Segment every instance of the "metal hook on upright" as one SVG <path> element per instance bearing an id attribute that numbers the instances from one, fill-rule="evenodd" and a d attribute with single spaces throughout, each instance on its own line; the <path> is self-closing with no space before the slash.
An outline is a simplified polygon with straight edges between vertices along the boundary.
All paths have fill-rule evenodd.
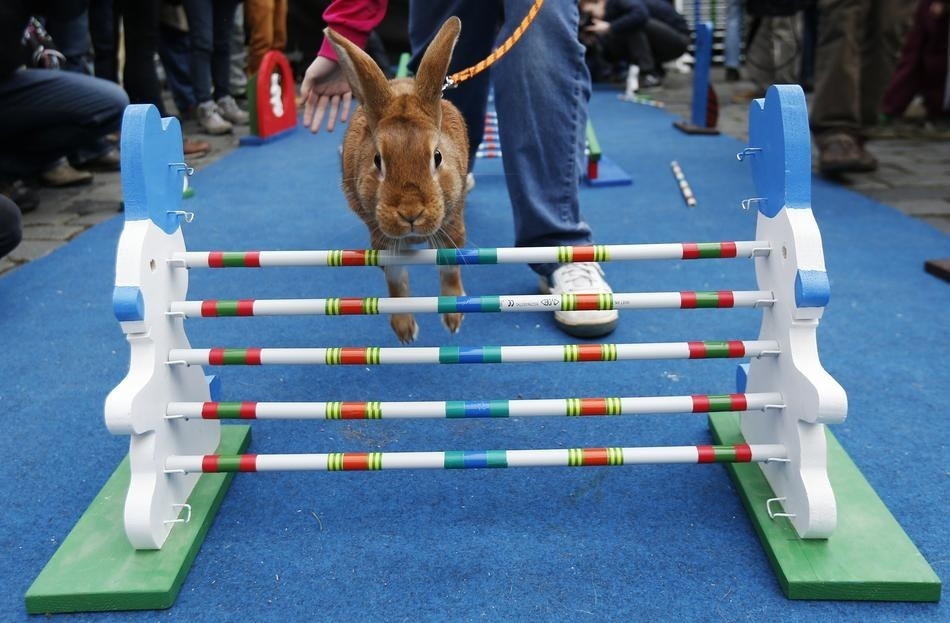
<path id="1" fill-rule="evenodd" d="M 749 156 L 753 156 L 758 153 L 762 151 L 762 148 L 756 147 L 747 147 L 740 152 L 736 154 L 737 160 L 742 161 Z"/>

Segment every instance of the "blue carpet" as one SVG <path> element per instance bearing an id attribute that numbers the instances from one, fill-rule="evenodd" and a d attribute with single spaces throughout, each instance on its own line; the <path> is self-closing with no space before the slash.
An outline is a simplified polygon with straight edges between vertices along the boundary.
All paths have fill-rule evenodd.
<path id="1" fill-rule="evenodd" d="M 948 605 L 788 601 L 784 596 L 722 466 L 648 466 L 620 468 L 384 472 L 368 474 L 281 473 L 238 475 L 171 611 L 63 616 L 68 621 L 391 620 L 554 620 L 903 621 L 950 620 Z M 950 578 L 950 524 L 947 520 L 950 380 L 950 286 L 923 272 L 925 259 L 950 255 L 950 238 L 920 222 L 842 188 L 815 180 L 813 206 L 823 236 L 832 297 L 817 337 L 824 366 L 849 392 L 849 419 L 832 430 L 940 577 Z M 67 246 L 0 279 L 0 332 L 7 360 L 0 381 L 0 406 L 8 431 L 0 440 L 3 582 L 0 621 L 26 620 L 23 594 L 127 451 L 127 439 L 110 436 L 102 422 L 102 400 L 128 369 L 128 348 L 111 311 L 114 253 L 123 220 L 117 218 L 89 230 Z M 586 216 L 603 244 L 754 239 L 755 213 L 740 210 L 740 200 L 755 195 L 748 167 L 734 158 L 743 145 L 727 137 L 691 137 L 674 130 L 665 111 L 618 102 L 611 93 L 596 93 L 591 108 L 603 151 L 634 177 L 634 186 L 582 189 Z M 734 362 L 713 360 L 556 365 L 226 368 L 221 370 L 224 400 L 424 400 L 723 393 L 734 390 Z M 367 231 L 347 209 L 340 190 L 336 147 L 343 136 L 300 132 L 274 144 L 240 149 L 194 176 L 195 198 L 185 204 L 198 216 L 184 231 L 190 249 L 364 248 Z M 708 444 L 705 415 L 609 418 L 532 418 L 490 421 L 256 422 L 251 452 L 298 452 Z M 188 329 L 193 346 L 290 346 L 397 345 L 385 317 L 297 318 L 189 320 Z M 385 296 L 379 269 L 273 269 L 192 272 L 190 298 Z M 611 342 L 755 339 L 759 314 L 751 310 L 625 311 Z M 701 262 L 626 262 L 605 266 L 615 291 L 755 289 L 753 270 L 747 259 Z M 543 314 L 468 315 L 458 336 L 447 335 L 436 316 L 420 316 L 420 345 L 560 344 L 568 341 Z M 511 246 L 512 224 L 500 162 L 480 160 L 467 211 L 471 246 Z M 537 278 L 524 266 L 484 266 L 464 269 L 468 294 L 533 293 Z M 686 208 L 668 164 L 678 160 L 697 198 L 698 208 Z M 435 268 L 411 269 L 415 294 L 437 294 Z"/>

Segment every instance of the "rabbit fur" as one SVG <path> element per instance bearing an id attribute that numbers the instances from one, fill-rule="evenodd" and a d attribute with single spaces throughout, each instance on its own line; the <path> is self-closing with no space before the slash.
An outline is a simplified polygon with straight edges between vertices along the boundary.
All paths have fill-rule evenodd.
<path id="1" fill-rule="evenodd" d="M 415 77 L 387 80 L 378 66 L 365 52 L 331 29 L 325 31 L 339 59 L 340 65 L 360 106 L 353 113 L 342 147 L 342 187 L 349 206 L 368 227 L 372 249 L 400 251 L 421 243 L 436 248 L 450 247 L 463 248 L 466 240 L 464 217 L 469 148 L 465 122 L 457 108 L 442 98 L 442 90 L 452 53 L 461 28 L 460 19 L 453 17 L 445 22 L 424 54 Z M 408 274 L 405 266 L 387 266 L 383 268 L 390 297 L 410 297 Z M 464 292 L 459 266 L 440 266 L 439 271 L 441 296 L 462 296 Z M 401 342 L 411 343 L 418 335 L 418 327 L 412 313 L 392 313 L 390 324 Z M 442 322 L 452 334 L 459 330 L 463 315 L 459 313 L 444 313 Z"/>

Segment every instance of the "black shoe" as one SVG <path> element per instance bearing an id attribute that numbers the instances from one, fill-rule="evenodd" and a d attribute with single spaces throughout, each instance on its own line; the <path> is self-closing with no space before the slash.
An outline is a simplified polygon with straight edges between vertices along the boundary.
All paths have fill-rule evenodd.
<path id="1" fill-rule="evenodd" d="M 741 76 L 739 70 L 733 67 L 727 67 L 725 71 L 725 80 L 728 82 L 737 82 L 741 80 Z"/>
<path id="2" fill-rule="evenodd" d="M 39 204 L 39 192 L 33 187 L 29 186 L 22 180 L 15 180 L 0 185 L 0 194 L 4 195 L 17 205 L 21 213 L 25 214 L 36 210 Z"/>

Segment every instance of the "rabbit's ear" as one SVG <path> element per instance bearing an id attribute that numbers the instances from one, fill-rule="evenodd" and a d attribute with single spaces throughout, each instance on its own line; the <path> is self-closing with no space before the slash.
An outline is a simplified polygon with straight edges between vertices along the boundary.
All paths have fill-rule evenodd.
<path id="1" fill-rule="evenodd" d="M 415 85 L 416 91 L 428 113 L 440 124 L 441 103 L 442 91 L 454 47 L 458 39 L 462 23 L 458 17 L 452 16 L 445 22 L 429 46 L 424 54 L 415 77 Z"/>
<path id="2" fill-rule="evenodd" d="M 338 57 L 339 62 L 349 83 L 355 97 L 363 106 L 371 127 L 375 127 L 384 109 L 392 97 L 392 92 L 388 81 L 381 69 L 371 57 L 357 46 L 341 35 L 327 27 L 324 31 Z"/>

